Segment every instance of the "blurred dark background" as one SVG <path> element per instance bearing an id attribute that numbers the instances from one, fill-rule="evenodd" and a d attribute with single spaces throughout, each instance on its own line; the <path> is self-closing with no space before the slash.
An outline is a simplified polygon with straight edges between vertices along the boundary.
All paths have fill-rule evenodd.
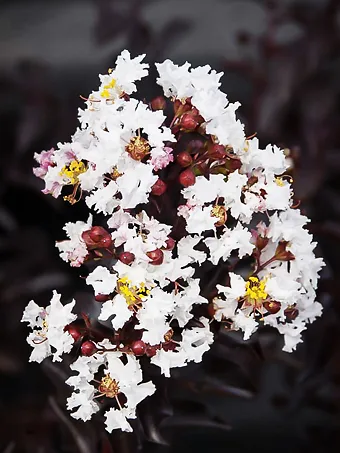
<path id="1" fill-rule="evenodd" d="M 338 452 L 340 447 L 340 315 L 338 294 L 340 290 L 340 84 L 340 2 L 328 0 L 24 0 L 1 0 L 0 5 L 0 348 L 0 453 L 56 453 L 175 452 Z M 281 353 L 282 341 L 267 327 L 245 344 L 238 333 L 222 334 L 202 363 L 174 373 L 172 381 L 160 380 L 160 389 L 156 396 L 142 403 L 141 418 L 133 435 L 122 433 L 107 434 L 100 419 L 85 424 L 71 419 L 64 408 L 70 390 L 64 384 L 68 366 L 53 365 L 47 360 L 44 365 L 28 364 L 29 348 L 24 341 L 28 331 L 19 323 L 24 307 L 31 298 L 46 305 L 54 287 L 68 297 L 76 296 L 85 311 L 93 311 L 93 302 L 77 272 L 59 259 L 54 242 L 63 238 L 62 226 L 67 222 L 88 218 L 82 203 L 72 207 L 41 193 L 42 183 L 32 175 L 33 154 L 68 139 L 77 126 L 77 108 L 83 105 L 78 95 L 87 95 L 98 83 L 97 75 L 112 66 L 118 53 L 125 47 L 133 54 L 146 53 L 149 63 L 169 58 L 180 64 L 187 60 L 194 65 L 209 64 L 217 70 L 224 70 L 223 87 L 231 101 L 241 100 L 240 116 L 245 123 L 248 136 L 256 131 L 263 145 L 272 142 L 289 149 L 294 160 L 295 189 L 303 210 L 313 219 L 311 229 L 319 243 L 317 252 L 327 262 L 317 296 L 324 306 L 324 314 L 304 335 L 305 340 L 294 354 Z M 152 84 L 143 84 L 142 98 L 159 94 Z"/>

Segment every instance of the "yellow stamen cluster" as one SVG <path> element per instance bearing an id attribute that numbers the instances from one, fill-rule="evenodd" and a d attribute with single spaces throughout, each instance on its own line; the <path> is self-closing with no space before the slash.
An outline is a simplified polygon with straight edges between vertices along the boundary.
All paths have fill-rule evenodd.
<path id="1" fill-rule="evenodd" d="M 225 224 L 227 217 L 226 210 L 224 206 L 216 205 L 212 208 L 211 212 L 211 216 L 214 217 L 216 217 L 218 219 L 216 223 L 215 222 L 215 226 L 221 226 Z"/>
<path id="2" fill-rule="evenodd" d="M 250 277 L 248 281 L 246 283 L 246 289 L 245 298 L 253 305 L 259 304 L 257 303 L 264 300 L 269 296 L 265 290 L 265 285 L 266 283 L 264 279 L 264 281 L 260 281 L 257 277 Z"/>
<path id="3" fill-rule="evenodd" d="M 147 140 L 142 137 L 138 136 L 136 136 L 131 139 L 129 144 L 126 146 L 126 150 L 134 160 L 141 161 L 145 156 L 149 154 L 150 150 L 150 146 Z"/>
<path id="4" fill-rule="evenodd" d="M 74 185 L 78 183 L 79 181 L 79 175 L 86 172 L 87 169 L 85 164 L 80 161 L 74 160 L 68 165 L 64 166 L 60 172 L 60 176 L 65 176 L 70 179 L 70 184 Z"/>
<path id="5" fill-rule="evenodd" d="M 283 179 L 281 177 L 277 177 L 276 179 L 275 177 L 275 182 L 278 186 L 283 187 L 284 185 Z"/>
<path id="6" fill-rule="evenodd" d="M 109 373 L 102 378 L 98 388 L 98 391 L 102 394 L 103 394 L 109 398 L 113 398 L 120 393 L 120 389 L 118 384 L 115 380 L 110 377 Z"/>
<path id="7" fill-rule="evenodd" d="M 114 79 L 112 79 L 108 84 L 104 85 L 104 87 L 100 94 L 103 98 L 107 99 L 111 97 L 111 94 L 109 90 L 113 89 L 116 85 L 116 80 Z"/>
<path id="8" fill-rule="evenodd" d="M 147 297 L 150 292 L 146 287 L 143 282 L 139 287 L 131 285 L 131 281 L 127 277 L 123 277 L 118 280 L 117 285 L 117 292 L 122 295 L 125 299 L 128 306 L 132 306 L 141 302 Z"/>

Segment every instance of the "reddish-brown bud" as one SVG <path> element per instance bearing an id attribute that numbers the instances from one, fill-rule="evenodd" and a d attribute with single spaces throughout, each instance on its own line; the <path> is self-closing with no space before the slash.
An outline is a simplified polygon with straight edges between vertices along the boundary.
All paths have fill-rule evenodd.
<path id="1" fill-rule="evenodd" d="M 191 186 L 195 183 L 196 179 L 196 178 L 192 170 L 188 168 L 189 169 L 184 170 L 179 176 L 179 181 L 182 186 L 187 187 Z"/>
<path id="2" fill-rule="evenodd" d="M 91 239 L 95 242 L 99 242 L 101 241 L 103 237 L 104 237 L 109 234 L 108 233 L 103 227 L 99 226 L 93 226 L 89 231 L 89 235 Z"/>
<path id="3" fill-rule="evenodd" d="M 189 111 L 192 107 L 191 102 L 188 98 L 183 104 L 183 102 L 177 99 L 176 99 L 174 103 L 174 111 L 176 116 L 178 117 L 181 115 L 183 115 L 183 113 Z"/>
<path id="4" fill-rule="evenodd" d="M 281 303 L 276 301 L 267 301 L 263 303 L 264 308 L 271 314 L 275 314 L 279 312 L 281 308 Z"/>
<path id="5" fill-rule="evenodd" d="M 221 160 L 225 158 L 227 154 L 226 155 L 226 151 L 225 146 L 217 144 L 213 144 L 209 150 L 209 156 L 214 159 L 219 160 Z"/>
<path id="6" fill-rule="evenodd" d="M 95 300 L 98 302 L 103 303 L 109 300 L 111 297 L 110 295 L 102 294 L 98 294 L 96 295 L 95 296 Z"/>
<path id="7" fill-rule="evenodd" d="M 199 123 L 195 117 L 195 115 L 194 115 L 189 112 L 182 115 L 182 116 L 180 119 L 179 124 L 181 128 L 182 129 L 186 131 L 194 131 L 197 127 L 199 124 Z"/>
<path id="8" fill-rule="evenodd" d="M 187 167 L 191 165 L 193 161 L 193 160 L 191 156 L 187 151 L 183 151 L 177 155 L 176 159 L 179 165 L 180 165 L 183 167 Z"/>
<path id="9" fill-rule="evenodd" d="M 66 331 L 73 337 L 74 341 L 78 341 L 81 337 L 82 335 L 79 328 L 76 326 L 71 324 L 67 326 L 66 326 L 64 330 Z"/>
<path id="10" fill-rule="evenodd" d="M 151 193 L 156 196 L 160 196 L 163 195 L 167 188 L 167 186 L 165 182 L 160 179 L 158 179 L 152 187 L 151 189 Z"/>
<path id="11" fill-rule="evenodd" d="M 135 256 L 133 253 L 126 251 L 120 253 L 118 259 L 123 263 L 127 265 L 128 265 L 134 261 L 135 260 Z"/>
<path id="12" fill-rule="evenodd" d="M 159 265 L 163 263 L 164 255 L 163 251 L 160 249 L 155 249 L 155 250 L 147 252 L 146 255 L 151 259 L 150 264 L 157 265 Z"/>
<path id="13" fill-rule="evenodd" d="M 156 346 L 152 346 L 148 345 L 146 348 L 145 354 L 149 357 L 151 357 L 155 356 L 157 351 L 160 348 Z"/>
<path id="14" fill-rule="evenodd" d="M 286 308 L 284 311 L 285 316 L 290 320 L 295 320 L 299 313 L 299 311 L 296 307 L 293 306 Z"/>
<path id="15" fill-rule="evenodd" d="M 86 356 L 90 356 L 94 354 L 97 350 L 97 348 L 95 344 L 91 341 L 86 341 L 82 344 L 81 349 L 81 351 L 82 355 Z"/>
<path id="16" fill-rule="evenodd" d="M 89 230 L 82 232 L 82 237 L 88 249 L 107 248 L 111 247 L 113 241 L 110 233 L 106 231 L 103 227 L 99 226 L 94 226 Z"/>
<path id="17" fill-rule="evenodd" d="M 144 341 L 140 340 L 139 340 L 132 343 L 131 348 L 132 352 L 137 356 L 140 356 L 145 354 L 147 347 Z"/>
<path id="18" fill-rule="evenodd" d="M 164 110 L 166 107 L 166 101 L 164 97 L 163 96 L 159 96 L 155 98 L 151 101 L 151 106 L 152 110 Z"/>
<path id="19" fill-rule="evenodd" d="M 169 237 L 168 238 L 166 241 L 166 247 L 165 249 L 170 251 L 174 249 L 176 242 L 173 238 Z"/>

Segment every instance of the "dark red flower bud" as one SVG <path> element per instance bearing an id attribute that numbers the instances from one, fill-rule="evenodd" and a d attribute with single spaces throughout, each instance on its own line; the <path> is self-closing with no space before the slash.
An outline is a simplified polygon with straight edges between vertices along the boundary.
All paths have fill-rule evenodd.
<path id="1" fill-rule="evenodd" d="M 182 129 L 186 131 L 194 131 L 197 127 L 199 124 L 199 123 L 195 117 L 196 116 L 191 113 L 184 113 L 180 119 L 179 124 L 181 128 Z"/>
<path id="2" fill-rule="evenodd" d="M 127 251 L 120 253 L 118 259 L 123 263 L 127 265 L 128 265 L 134 261 L 135 257 L 136 256 L 132 253 Z"/>
<path id="3" fill-rule="evenodd" d="M 264 308 L 271 314 L 275 314 L 279 312 L 281 308 L 281 303 L 276 301 L 267 301 L 263 303 Z"/>
<path id="4" fill-rule="evenodd" d="M 166 248 L 164 249 L 171 251 L 175 246 L 176 242 L 173 238 L 169 237 L 168 238 L 166 241 Z"/>
<path id="5" fill-rule="evenodd" d="M 79 328 L 76 326 L 71 324 L 67 326 L 66 326 L 64 330 L 66 331 L 73 337 L 74 341 L 78 341 L 81 337 L 82 335 Z"/>
<path id="6" fill-rule="evenodd" d="M 166 183 L 160 179 L 158 179 L 152 187 L 151 189 L 151 193 L 156 196 L 161 196 L 166 191 L 167 187 Z"/>
<path id="7" fill-rule="evenodd" d="M 82 344 L 81 349 L 81 351 L 82 355 L 86 356 L 90 356 L 94 354 L 97 350 L 97 348 L 95 344 L 91 341 L 86 341 Z"/>
<path id="8" fill-rule="evenodd" d="M 191 110 L 192 107 L 190 99 L 187 99 L 184 104 L 181 100 L 176 99 L 174 103 L 174 111 L 177 117 L 178 117 L 183 114 L 183 113 L 188 111 Z"/>
<path id="9" fill-rule="evenodd" d="M 163 251 L 160 249 L 155 249 L 155 250 L 147 252 L 146 255 L 151 259 L 150 264 L 157 265 L 159 265 L 163 263 L 164 255 Z"/>
<path id="10" fill-rule="evenodd" d="M 166 101 L 164 97 L 163 96 L 159 96 L 155 98 L 151 101 L 151 106 L 152 110 L 164 110 L 166 107 Z"/>
<path id="11" fill-rule="evenodd" d="M 191 165 L 193 161 L 193 160 L 191 156 L 187 151 L 183 151 L 177 155 L 176 159 L 179 165 L 180 165 L 183 167 L 187 167 Z"/>
<path id="12" fill-rule="evenodd" d="M 102 303 L 107 301 L 111 299 L 111 296 L 109 295 L 102 294 L 98 294 L 95 296 L 95 300 L 98 302 Z"/>
<path id="13" fill-rule="evenodd" d="M 99 242 L 103 239 L 102 238 L 108 235 L 108 233 L 103 227 L 99 226 L 93 226 L 89 231 L 89 235 L 91 239 L 95 242 Z"/>
<path id="14" fill-rule="evenodd" d="M 214 159 L 219 160 L 221 160 L 225 158 L 227 154 L 226 155 L 226 151 L 225 146 L 217 144 L 213 144 L 209 151 L 209 156 Z"/>
<path id="15" fill-rule="evenodd" d="M 145 354 L 147 347 L 144 341 L 140 340 L 139 340 L 132 343 L 131 348 L 132 352 L 137 356 L 140 356 Z"/>
<path id="16" fill-rule="evenodd" d="M 295 320 L 299 313 L 299 311 L 296 307 L 293 306 L 286 308 L 284 311 L 285 316 L 290 320 Z"/>
<path id="17" fill-rule="evenodd" d="M 146 348 L 145 354 L 149 357 L 151 358 L 151 357 L 155 356 L 157 351 L 160 348 L 156 346 L 152 346 L 148 345 Z"/>
<path id="18" fill-rule="evenodd" d="M 196 180 L 196 178 L 192 170 L 190 169 L 185 169 L 179 176 L 179 181 L 182 186 L 187 187 L 188 187 L 194 184 Z"/>
<path id="19" fill-rule="evenodd" d="M 112 238 L 109 232 L 106 231 L 103 227 L 99 226 L 94 226 L 90 229 L 82 233 L 82 237 L 88 249 L 105 248 L 109 248 L 112 244 Z"/>

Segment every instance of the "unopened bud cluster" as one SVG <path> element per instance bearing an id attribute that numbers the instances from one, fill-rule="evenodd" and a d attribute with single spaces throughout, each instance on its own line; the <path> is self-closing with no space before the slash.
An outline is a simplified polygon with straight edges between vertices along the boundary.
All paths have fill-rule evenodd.
<path id="1" fill-rule="evenodd" d="M 30 360 L 39 362 L 51 355 L 54 361 L 61 361 L 63 354 L 72 353 L 76 358 L 71 367 L 73 374 L 66 382 L 75 389 L 66 403 L 74 418 L 86 420 L 101 409 L 104 398 L 112 404 L 104 404 L 107 431 L 120 428 L 130 432 L 138 403 L 155 392 L 155 387 L 141 366 L 150 361 L 168 378 L 172 368 L 185 366 L 189 362 L 200 362 L 220 327 L 242 331 L 246 341 L 261 325 L 270 325 L 283 335 L 284 350 L 290 352 L 302 341 L 301 332 L 321 314 L 321 305 L 314 300 L 318 274 L 324 262 L 313 254 L 315 244 L 305 227 L 308 219 L 294 207 L 292 181 L 284 152 L 276 146 L 269 145 L 262 149 L 256 137 L 246 138 L 243 125 L 235 116 L 239 103 L 231 103 L 219 89 L 221 75 L 207 66 L 191 69 L 189 62 L 179 67 L 168 60 L 156 65 L 159 74 L 157 81 L 165 93 L 147 104 L 133 97 L 137 81 L 148 75 L 148 64 L 143 63 L 144 55 L 132 58 L 127 50 L 117 58 L 116 67 L 100 77 L 100 87 L 88 96 L 85 110 L 79 110 L 79 127 L 69 142 L 35 156 L 39 166 L 33 172 L 45 182 L 44 192 L 73 203 L 84 200 L 90 212 L 87 220 L 65 224 L 66 239 L 57 243 L 61 258 L 79 269 L 101 310 L 97 320 L 84 313 L 79 318 L 73 312 L 75 301 L 63 305 L 56 290 L 48 307 L 40 307 L 32 301 L 26 307 L 22 320 L 30 325 L 29 343 L 33 349 Z M 102 221 L 93 223 L 93 213 Z"/>

